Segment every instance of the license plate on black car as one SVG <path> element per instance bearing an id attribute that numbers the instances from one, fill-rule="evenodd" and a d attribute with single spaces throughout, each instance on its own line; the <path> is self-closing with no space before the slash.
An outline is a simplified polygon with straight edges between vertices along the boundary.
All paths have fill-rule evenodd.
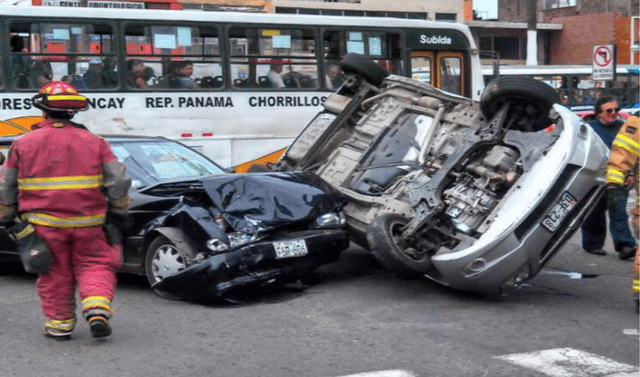
<path id="1" fill-rule="evenodd" d="M 273 242 L 273 246 L 275 250 L 276 254 L 276 259 L 298 257 L 302 256 L 307 255 L 308 251 L 305 240 L 303 239 L 295 239 L 291 240 L 277 242 Z"/>
<path id="2" fill-rule="evenodd" d="M 551 232 L 555 232 L 566 216 L 577 203 L 577 201 L 572 195 L 567 192 L 564 192 L 561 197 L 554 205 L 543 220 L 541 224 L 542 226 Z"/>

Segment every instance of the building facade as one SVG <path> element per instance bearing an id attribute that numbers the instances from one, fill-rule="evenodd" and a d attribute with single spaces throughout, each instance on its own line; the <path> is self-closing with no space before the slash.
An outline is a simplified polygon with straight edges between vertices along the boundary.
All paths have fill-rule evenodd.
<path id="1" fill-rule="evenodd" d="M 112 8 L 131 9 L 161 9 L 184 10 L 258 12 L 294 14 L 388 17 L 437 20 L 455 22 L 460 22 L 473 19 L 472 0 L 453 0 L 444 2 L 417 0 L 396 0 L 392 2 L 385 0 L 119 0 L 32 0 L 33 5 L 44 6 Z"/>
<path id="2" fill-rule="evenodd" d="M 592 46 L 600 44 L 616 44 L 616 62 L 620 64 L 639 63 L 638 46 L 640 3 L 636 0 L 498 0 L 498 17 L 500 21 L 513 22 L 527 22 L 528 18 L 527 7 L 527 1 L 535 1 L 536 21 L 542 23 L 560 24 L 564 26 L 560 32 L 552 33 L 545 42 L 548 47 L 548 58 L 543 63 L 548 64 L 590 64 L 592 60 Z"/>
<path id="3" fill-rule="evenodd" d="M 417 0 L 396 0 L 392 1 L 384 0 L 272 0 L 275 13 L 306 14 L 315 14 L 349 16 L 362 16 L 389 17 L 436 20 L 455 22 L 460 22 L 473 19 L 472 0 L 431 1 Z"/>
<path id="4" fill-rule="evenodd" d="M 32 5 L 37 6 L 81 7 L 85 7 L 101 9 L 109 8 L 124 9 L 153 9 L 176 10 L 224 11 L 259 12 L 269 13 L 274 11 L 270 0 L 124 0 L 120 1 L 116 0 L 32 0 Z"/>

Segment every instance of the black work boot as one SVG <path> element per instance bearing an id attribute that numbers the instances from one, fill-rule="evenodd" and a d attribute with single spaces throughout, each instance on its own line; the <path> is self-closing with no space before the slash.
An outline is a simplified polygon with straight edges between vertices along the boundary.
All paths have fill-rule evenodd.
<path id="1" fill-rule="evenodd" d="M 108 319 L 100 315 L 96 315 L 88 318 L 88 322 L 90 327 L 91 335 L 95 338 L 102 338 L 111 335 L 112 330 L 108 322 Z"/>
<path id="2" fill-rule="evenodd" d="M 637 247 L 636 247 L 629 245 L 625 245 L 620 248 L 620 249 L 618 257 L 622 260 L 630 259 L 635 256 Z"/>

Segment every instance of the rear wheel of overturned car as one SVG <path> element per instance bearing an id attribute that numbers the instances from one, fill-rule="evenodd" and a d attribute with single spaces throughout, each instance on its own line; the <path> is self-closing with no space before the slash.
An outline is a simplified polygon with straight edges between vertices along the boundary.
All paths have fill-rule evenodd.
<path id="1" fill-rule="evenodd" d="M 384 214 L 373 221 L 369 226 L 367 235 L 367 239 L 372 253 L 377 260 L 385 267 L 389 269 L 401 278 L 412 279 L 424 274 L 427 269 L 431 266 L 431 260 L 429 255 L 406 245 L 401 238 L 402 233 L 409 221 L 406 217 L 396 214 Z"/>
<path id="2" fill-rule="evenodd" d="M 189 267 L 189 259 L 186 254 L 182 251 L 171 241 L 166 237 L 161 235 L 154 238 L 147 249 L 145 261 L 145 271 L 149 282 L 152 285 Z M 165 298 L 176 299 L 176 297 L 158 290 L 155 290 L 157 294 Z"/>
<path id="3" fill-rule="evenodd" d="M 363 55 L 353 53 L 349 53 L 343 57 L 339 64 L 341 69 L 346 73 L 357 73 L 370 83 L 376 86 L 380 86 L 385 78 L 391 74 L 384 68 Z"/>
<path id="4" fill-rule="evenodd" d="M 539 131 L 549 126 L 548 116 L 553 104 L 560 102 L 556 91 L 549 85 L 541 81 L 528 77 L 501 76 L 488 83 L 480 99 L 480 108 L 484 116 L 491 118 L 498 112 L 505 103 L 510 102 L 511 106 L 508 116 L 515 118 L 513 128 L 524 132 Z"/>

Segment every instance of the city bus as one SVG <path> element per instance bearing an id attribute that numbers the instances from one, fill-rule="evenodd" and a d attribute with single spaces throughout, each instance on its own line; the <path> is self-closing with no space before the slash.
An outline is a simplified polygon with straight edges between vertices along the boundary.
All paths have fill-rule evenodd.
<path id="1" fill-rule="evenodd" d="M 615 81 L 594 81 L 592 77 L 592 65 L 550 65 L 534 66 L 512 65 L 501 65 L 497 70 L 497 75 L 504 76 L 527 76 L 544 81 L 558 91 L 562 103 L 574 110 L 591 110 L 595 101 L 599 96 L 606 95 L 616 98 L 622 107 L 632 107 L 637 106 L 639 93 L 640 66 L 636 65 L 620 64 L 616 67 Z M 496 77 L 496 69 L 492 66 L 484 65 L 483 70 L 486 82 Z"/>
<path id="2" fill-rule="evenodd" d="M 415 69 L 429 72 L 429 82 L 435 87 L 470 98 L 478 99 L 484 87 L 481 62 L 469 28 L 462 24 L 409 19 L 288 15 L 223 12 L 77 8 L 45 7 L 0 7 L 0 29 L 11 41 L 0 46 L 0 122 L 23 125 L 40 114 L 32 105 L 31 98 L 43 84 L 51 80 L 66 80 L 89 98 L 90 108 L 73 119 L 97 133 L 164 136 L 185 143 L 226 167 L 234 166 L 287 146 L 320 108 L 325 98 L 342 83 L 335 72 L 342 57 L 350 52 L 365 55 L 395 74 L 410 77 Z"/>

